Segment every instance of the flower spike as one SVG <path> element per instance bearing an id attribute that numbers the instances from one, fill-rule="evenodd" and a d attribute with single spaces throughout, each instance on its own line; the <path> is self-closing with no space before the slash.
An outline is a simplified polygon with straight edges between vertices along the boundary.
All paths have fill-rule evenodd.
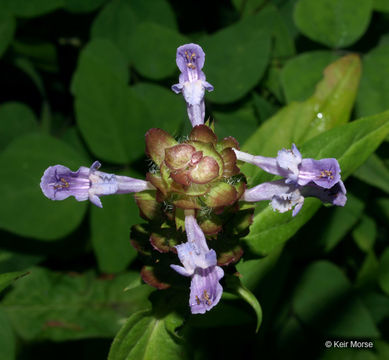
<path id="1" fill-rule="evenodd" d="M 42 177 L 40 185 L 42 191 L 46 197 L 52 200 L 63 200 L 70 196 L 74 196 L 77 201 L 82 201 L 89 200 L 98 207 L 103 207 L 99 197 L 104 195 L 128 193 L 138 192 L 155 188 L 149 182 L 129 177 L 110 174 L 98 171 L 101 165 L 97 160 L 89 168 L 85 167 L 80 167 L 76 172 L 72 172 L 69 168 L 61 165 L 57 165 L 47 168 Z"/>
<path id="2" fill-rule="evenodd" d="M 204 96 L 205 90 L 212 91 L 214 87 L 206 81 L 206 77 L 202 69 L 204 65 L 205 57 L 204 51 L 202 49 L 199 45 L 191 43 L 181 46 L 177 49 L 176 60 L 177 65 L 181 73 L 179 77 L 179 83 L 172 86 L 172 90 L 176 93 L 182 93 L 187 104 L 187 108 L 188 116 L 193 126 L 204 124 L 205 111 Z"/>

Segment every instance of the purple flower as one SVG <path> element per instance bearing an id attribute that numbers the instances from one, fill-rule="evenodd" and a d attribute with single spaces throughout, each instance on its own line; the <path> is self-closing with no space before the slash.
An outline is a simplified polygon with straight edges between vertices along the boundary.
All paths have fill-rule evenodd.
<path id="1" fill-rule="evenodd" d="M 233 149 L 238 159 L 253 164 L 272 174 L 282 176 L 284 179 L 261 184 L 245 191 L 242 200 L 253 202 L 264 200 L 271 200 L 271 206 L 280 213 L 293 209 L 293 217 L 299 212 L 303 205 L 305 197 L 316 197 L 324 202 L 339 206 L 344 206 L 347 200 L 346 195 L 346 190 L 340 176 L 341 171 L 338 161 L 332 158 L 317 160 L 309 158 L 303 159 L 294 143 L 291 150 L 281 149 L 276 158 L 256 156 Z"/>
<path id="2" fill-rule="evenodd" d="M 98 171 L 97 170 L 101 165 L 97 160 L 89 168 L 81 167 L 74 173 L 66 167 L 61 165 L 52 166 L 46 169 L 41 179 L 40 187 L 45 196 L 52 200 L 63 200 L 70 196 L 74 196 L 79 201 L 89 200 L 98 207 L 103 207 L 98 196 L 114 194 L 138 192 L 154 188 L 150 183 L 143 180 L 139 180 L 124 176 L 119 176 Z"/>
<path id="3" fill-rule="evenodd" d="M 204 313 L 214 307 L 219 301 L 224 290 L 218 281 L 224 276 L 223 270 L 217 264 L 216 254 L 214 250 L 208 248 L 204 234 L 193 215 L 187 215 L 185 218 L 185 226 L 188 242 L 176 246 L 179 258 L 184 267 L 172 264 L 171 267 L 181 275 L 191 277 L 191 283 L 189 304 L 193 314 Z"/>
<path id="4" fill-rule="evenodd" d="M 279 151 L 276 158 L 258 156 L 254 156 L 234 149 L 236 155 L 238 160 L 244 161 L 255 165 L 272 174 L 278 175 L 286 178 L 286 183 L 294 183 L 302 186 L 313 183 L 323 188 L 329 189 L 331 188 L 340 181 L 340 167 L 337 160 L 332 158 L 318 160 L 310 159 L 312 158 L 303 159 L 296 146 L 293 143 L 291 151 L 284 149 Z"/>
<path id="5" fill-rule="evenodd" d="M 206 77 L 202 70 L 205 59 L 205 55 L 202 49 L 199 45 L 190 43 L 181 46 L 177 49 L 176 60 L 177 65 L 181 72 L 179 79 L 179 83 L 172 86 L 172 90 L 176 93 L 182 93 L 187 104 L 188 115 L 193 127 L 204 123 L 205 112 L 204 97 L 205 89 L 209 91 L 213 91 L 213 86 L 206 81 Z"/>
<path id="6" fill-rule="evenodd" d="M 282 179 L 271 182 L 266 182 L 245 191 L 242 200 L 250 202 L 255 202 L 265 200 L 270 200 L 273 209 L 282 213 L 293 209 L 292 215 L 295 216 L 301 209 L 303 205 L 305 197 L 315 197 L 326 203 L 328 203 L 339 206 L 344 206 L 347 200 L 346 195 L 346 190 L 342 181 L 341 180 L 332 187 L 330 188 L 324 188 L 313 183 L 303 186 L 291 183 L 287 183 L 287 180 Z"/>

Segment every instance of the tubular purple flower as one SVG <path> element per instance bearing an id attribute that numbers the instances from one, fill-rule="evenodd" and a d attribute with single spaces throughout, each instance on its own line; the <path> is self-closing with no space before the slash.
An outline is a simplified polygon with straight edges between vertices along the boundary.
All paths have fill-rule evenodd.
<path id="1" fill-rule="evenodd" d="M 282 213 L 293 209 L 292 215 L 296 216 L 303 206 L 305 197 L 314 197 L 319 198 L 322 202 L 340 206 L 344 206 L 347 200 L 346 195 L 346 190 L 342 181 L 341 180 L 329 189 L 321 187 L 313 183 L 303 186 L 296 184 L 289 183 L 284 179 L 271 182 L 266 182 L 245 191 L 243 195 L 242 200 L 250 202 L 255 202 L 265 200 L 270 200 L 273 209 Z"/>
<path id="2" fill-rule="evenodd" d="M 74 196 L 77 201 L 82 201 L 89 200 L 98 207 L 102 207 L 99 197 L 104 195 L 128 193 L 138 192 L 151 189 L 154 189 L 153 185 L 146 181 L 124 176 L 120 176 L 97 171 L 101 165 L 97 160 L 89 168 L 85 167 L 80 167 L 77 171 L 73 172 L 65 166 L 59 165 L 52 166 L 46 169 L 41 179 L 40 187 L 45 196 L 52 200 L 63 200 L 70 196 Z"/>
<path id="3" fill-rule="evenodd" d="M 208 248 L 204 234 L 193 215 L 187 215 L 185 218 L 185 226 L 188 242 L 176 246 L 179 258 L 184 267 L 172 264 L 171 267 L 181 275 L 191 277 L 191 283 L 189 303 L 192 314 L 204 313 L 214 307 L 219 301 L 224 290 L 218 281 L 224 276 L 223 270 L 217 264 L 217 260 L 215 251 Z"/>
<path id="4" fill-rule="evenodd" d="M 181 72 L 179 79 L 179 83 L 172 86 L 172 90 L 176 93 L 182 93 L 187 104 L 188 115 L 193 127 L 204 123 L 205 112 L 204 97 L 205 90 L 212 91 L 214 87 L 206 81 L 206 77 L 202 70 L 204 65 L 205 57 L 204 51 L 202 49 L 199 45 L 191 43 L 181 46 L 177 49 L 176 60 L 177 65 Z"/>
<path id="5" fill-rule="evenodd" d="M 272 174 L 281 176 L 285 178 L 287 183 L 293 183 L 303 186 L 312 182 L 321 187 L 329 189 L 340 181 L 340 167 L 338 162 L 335 158 L 330 158 L 318 160 L 310 159 L 312 158 L 303 159 L 294 143 L 291 150 L 284 149 L 280 150 L 276 158 L 257 156 L 242 152 L 234 149 L 237 159 L 246 162 L 253 164 Z"/>

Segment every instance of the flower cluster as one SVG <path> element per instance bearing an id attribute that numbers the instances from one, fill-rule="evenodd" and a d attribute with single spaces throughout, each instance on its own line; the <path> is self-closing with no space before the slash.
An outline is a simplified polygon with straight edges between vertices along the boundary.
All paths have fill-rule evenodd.
<path id="1" fill-rule="evenodd" d="M 88 200 L 102 208 L 100 196 L 113 194 L 134 193 L 142 217 L 149 221 L 148 227 L 134 226 L 131 237 L 132 243 L 141 254 L 151 258 L 153 254 L 166 255 L 169 267 L 162 261 L 148 261 L 152 265 L 143 267 L 141 274 L 146 283 L 161 289 L 171 285 L 160 280 L 153 266 L 157 264 L 170 270 L 170 279 L 175 272 L 191 279 L 189 305 L 193 314 L 204 313 L 214 307 L 220 300 L 223 290 L 220 282 L 225 274 L 221 266 L 238 261 L 243 252 L 236 243 L 227 246 L 230 242 L 228 228 L 234 226 L 234 219 L 239 219 L 239 226 L 231 232 L 231 238 L 237 238 L 250 225 L 251 213 L 240 210 L 240 203 L 269 200 L 273 209 L 282 212 L 293 210 L 294 217 L 303 205 L 305 197 L 316 197 L 324 202 L 342 206 L 346 203 L 346 191 L 340 176 L 340 168 L 336 159 L 303 159 L 294 143 L 291 150 L 280 150 L 275 158 L 251 155 L 240 150 L 238 142 L 232 137 L 218 139 L 211 124 L 204 122 L 205 112 L 204 96 L 205 90 L 212 91 L 213 87 L 208 83 L 202 70 L 206 56 L 198 44 L 186 44 L 177 49 L 176 62 L 180 71 L 179 82 L 171 87 L 177 94 L 182 93 L 186 103 L 189 118 L 193 127 L 188 137 L 180 142 L 162 129 L 152 128 L 146 134 L 146 152 L 152 163 L 145 180 L 141 180 L 98 171 L 100 163 L 96 161 L 90 168 L 80 167 L 76 173 L 61 165 L 51 166 L 45 171 L 40 184 L 44 194 L 51 200 L 63 200 L 72 195 L 79 201 Z M 238 167 L 239 161 L 253 164 L 267 172 L 281 177 L 281 179 L 260 184 L 247 190 L 246 179 Z M 207 246 L 209 240 L 213 240 L 215 251 Z M 182 266 L 175 264 L 177 254 Z M 182 228 L 186 234 L 186 239 L 182 238 Z M 246 216 L 242 222 L 238 214 Z"/>

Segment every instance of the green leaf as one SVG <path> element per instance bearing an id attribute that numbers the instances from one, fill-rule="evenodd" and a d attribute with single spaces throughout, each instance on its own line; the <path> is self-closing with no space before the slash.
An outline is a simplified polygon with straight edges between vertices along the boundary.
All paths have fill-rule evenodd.
<path id="1" fill-rule="evenodd" d="M 232 0 L 232 2 L 236 10 L 240 12 L 241 16 L 245 16 L 250 15 L 256 12 L 264 4 L 265 0 Z"/>
<path id="2" fill-rule="evenodd" d="M 286 99 L 289 104 L 292 101 L 303 101 L 310 97 L 314 92 L 316 84 L 321 80 L 324 70 L 328 65 L 339 57 L 336 53 L 329 51 L 313 51 L 309 52 L 303 53 L 289 60 L 283 68 L 281 74 L 281 80 Z"/>
<path id="3" fill-rule="evenodd" d="M 180 96 L 173 93 L 170 89 L 150 83 L 140 82 L 130 88 L 134 91 L 134 92 L 146 105 L 149 110 L 149 113 L 152 118 L 151 123 L 155 126 L 164 130 L 174 135 L 178 135 L 178 130 L 184 123 L 189 122 L 184 100 Z"/>
<path id="4" fill-rule="evenodd" d="M 131 44 L 132 63 L 137 71 L 144 77 L 156 80 L 162 79 L 172 75 L 177 71 L 175 60 L 176 51 L 179 46 L 189 42 L 186 37 L 171 29 L 151 22 L 143 22 L 138 25 L 130 38 Z"/>
<path id="5" fill-rule="evenodd" d="M 311 157 L 317 159 L 333 157 L 338 159 L 342 170 L 342 178 L 345 179 L 370 156 L 389 133 L 389 111 L 378 115 L 355 121 L 349 124 L 337 127 L 318 136 L 305 143 L 301 150 L 304 157 Z M 316 199 L 305 199 L 304 206 L 298 215 L 294 219 L 290 213 L 277 214 L 268 206 L 263 209 L 263 207 L 257 207 L 253 223 L 250 228 L 250 233 L 245 239 L 246 245 L 255 253 L 259 255 L 267 254 L 276 246 L 284 242 L 288 239 L 306 222 L 311 218 L 313 214 L 320 206 L 320 202 Z"/>
<path id="6" fill-rule="evenodd" d="M 247 106 L 240 106 L 237 110 L 233 110 L 228 112 L 223 112 L 215 111 L 213 115 L 215 122 L 215 128 L 217 135 L 221 139 L 232 135 L 237 139 L 242 142 L 246 140 L 258 127 L 258 122 L 255 116 L 254 110 L 252 105 L 248 104 Z"/>
<path id="7" fill-rule="evenodd" d="M 0 309 L 0 340 L 1 356 L 2 360 L 15 360 L 16 356 L 15 336 L 8 318 L 6 314 Z"/>
<path id="8" fill-rule="evenodd" d="M 24 57 L 19 57 L 15 59 L 14 64 L 20 69 L 29 77 L 36 87 L 42 96 L 42 97 L 46 98 L 46 92 L 42 78 L 38 72 L 35 68 L 32 62 L 28 59 Z"/>
<path id="9" fill-rule="evenodd" d="M 256 315 L 257 320 L 256 327 L 256 332 L 258 332 L 262 321 L 262 310 L 260 304 L 254 294 L 248 289 L 240 282 L 239 278 L 233 275 L 226 277 L 227 287 L 232 290 L 232 292 L 238 295 L 250 305 L 254 311 Z"/>
<path id="10" fill-rule="evenodd" d="M 389 12 L 389 2 L 386 1 L 388 0 L 373 0 L 373 6 L 374 10 L 382 12 Z"/>
<path id="11" fill-rule="evenodd" d="M 364 215 L 361 220 L 357 227 L 353 230 L 352 235 L 354 240 L 362 251 L 367 252 L 371 251 L 374 245 L 377 230 L 375 221 L 370 216 Z"/>
<path id="12" fill-rule="evenodd" d="M 249 18 L 228 27 L 224 28 L 216 33 L 204 38 L 200 43 L 206 53 L 205 72 L 207 79 L 215 88 L 213 92 L 207 95 L 210 100 L 217 103 L 228 103 L 237 100 L 242 97 L 254 87 L 262 77 L 266 68 L 269 59 L 270 51 L 270 36 L 267 30 L 263 29 L 261 23 L 256 22 Z"/>
<path id="13" fill-rule="evenodd" d="M 0 58 L 7 48 L 9 44 L 13 38 L 16 26 L 15 19 L 10 15 L 2 10 L 0 14 Z"/>
<path id="14" fill-rule="evenodd" d="M 266 120 L 272 116 L 277 112 L 279 108 L 274 104 L 268 100 L 261 96 L 255 93 L 253 93 L 253 103 L 255 111 L 256 114 L 259 119 L 260 123 L 262 123 Z"/>
<path id="15" fill-rule="evenodd" d="M 83 1 L 75 0 L 64 0 L 64 6 L 66 10 L 77 13 L 90 12 L 95 10 L 105 3 L 108 0 L 81 0 Z"/>
<path id="16" fill-rule="evenodd" d="M 100 270 L 106 273 L 114 273 L 123 271 L 136 256 L 137 252 L 131 245 L 129 241 L 129 233 L 131 226 L 142 221 L 138 214 L 139 210 L 136 205 L 134 199 L 129 196 L 122 195 L 110 196 L 103 199 L 103 210 L 94 206 L 91 210 L 91 239 Z"/>
<path id="17" fill-rule="evenodd" d="M 4 103 L 0 105 L 0 151 L 6 148 L 9 143 L 17 137 L 26 133 L 38 131 L 38 124 L 35 115 L 31 109 L 27 106 L 21 103 L 10 102 L 8 103 Z"/>
<path id="18" fill-rule="evenodd" d="M 1 0 L 0 4 L 2 9 L 2 11 L 7 10 L 13 14 L 19 17 L 34 17 L 48 13 L 63 6 L 65 0 L 30 0 L 26 2 L 25 0 Z"/>
<path id="19" fill-rule="evenodd" d="M 0 199 L 0 227 L 16 234 L 43 240 L 50 240 L 62 238 L 78 227 L 85 213 L 87 204 L 78 202 L 73 198 L 58 202 L 47 199 L 43 194 L 39 186 L 41 177 L 47 167 L 58 164 L 62 164 L 74 171 L 81 167 L 90 165 L 70 147 L 61 141 L 46 135 L 36 134 L 27 134 L 14 140 L 0 155 Z"/>
<path id="20" fill-rule="evenodd" d="M 379 263 L 376 257 L 374 252 L 370 250 L 367 254 L 357 274 L 355 281 L 355 287 L 362 287 L 366 286 L 371 285 L 376 288 Z"/>
<path id="21" fill-rule="evenodd" d="M 123 0 L 114 0 L 107 3 L 102 9 L 94 21 L 91 28 L 91 35 L 92 39 L 99 38 L 104 38 L 111 41 L 114 44 L 121 50 L 127 62 L 131 60 L 131 44 L 130 37 L 133 32 L 137 22 L 136 16 L 130 5 L 129 1 Z"/>
<path id="22" fill-rule="evenodd" d="M 296 314 L 305 324 L 329 336 L 337 337 L 356 338 L 374 338 L 380 335 L 368 311 L 356 294 L 352 293 L 349 281 L 340 269 L 331 263 L 326 261 L 319 261 L 314 263 L 307 268 L 299 281 L 293 297 L 293 308 Z"/>
<path id="23" fill-rule="evenodd" d="M 152 126 L 152 120 L 148 115 L 146 107 L 139 97 L 127 86 L 128 73 L 125 61 L 118 49 L 109 41 L 101 39 L 95 39 L 82 52 L 72 85 L 72 91 L 76 98 L 75 105 L 78 125 L 83 136 L 91 150 L 98 158 L 115 163 L 127 163 L 140 157 L 144 152 L 144 135 L 148 128 Z"/>
<path id="24" fill-rule="evenodd" d="M 164 318 L 155 318 L 150 311 L 141 311 L 132 315 L 121 329 L 113 341 L 108 358 L 108 360 L 135 360 L 139 359 L 148 360 L 181 360 L 186 358 L 184 350 L 178 341 L 169 332 L 167 328 L 169 320 L 169 316 Z"/>
<path id="25" fill-rule="evenodd" d="M 176 16 L 171 6 L 167 0 L 149 0 L 146 2 L 143 0 L 130 0 L 129 3 L 135 14 L 138 21 L 143 22 L 151 22 L 166 27 L 176 30 L 177 28 Z"/>
<path id="26" fill-rule="evenodd" d="M 294 143 L 298 146 L 308 139 L 333 127 L 348 122 L 356 94 L 361 68 L 360 59 L 354 55 L 349 55 L 338 60 L 327 67 L 324 73 L 324 79 L 317 85 L 315 93 L 306 101 L 302 103 L 293 103 L 282 109 L 260 127 L 248 140 L 242 147 L 243 151 L 264 156 L 276 156 L 277 151 Z M 262 181 L 270 180 L 262 175 L 263 171 L 252 165 L 243 165 L 242 169 L 249 179 L 249 184 L 257 184 Z"/>
<path id="27" fill-rule="evenodd" d="M 380 260 L 379 271 L 379 284 L 382 290 L 388 295 L 389 295 L 389 249 L 387 248 L 383 253 L 381 256 Z"/>
<path id="28" fill-rule="evenodd" d="M 0 250 L 0 273 L 9 272 L 21 271 L 37 264 L 45 257 L 39 255 L 24 253 L 13 252 L 13 251 Z"/>
<path id="29" fill-rule="evenodd" d="M 98 278 L 91 272 L 83 274 L 71 273 L 67 274 L 55 273 L 42 268 L 32 268 L 30 275 L 17 281 L 12 291 L 6 294 L 1 307 L 7 314 L 16 332 L 26 341 L 48 339 L 58 341 L 96 337 L 113 337 L 119 329 L 125 318 L 130 314 L 150 306 L 146 299 L 152 290 L 149 286 L 141 285 L 138 273 L 133 272 L 125 273 L 113 278 Z M 126 292 L 122 291 L 129 283 L 133 283 L 136 278 L 139 285 Z"/>
<path id="30" fill-rule="evenodd" d="M 364 164 L 354 172 L 354 174 L 352 175 L 368 184 L 376 187 L 388 193 L 389 193 L 389 170 L 383 161 L 376 155 L 372 154 Z"/>
<path id="31" fill-rule="evenodd" d="M 24 271 L 20 271 L 18 272 L 12 272 L 1 274 L 0 275 L 0 292 L 13 283 L 16 279 L 20 278 L 20 277 L 29 274 Z"/>
<path id="32" fill-rule="evenodd" d="M 333 48 L 339 48 L 348 46 L 354 43 L 363 35 L 367 28 L 370 21 L 372 10 L 372 0 L 359 0 L 357 7 L 354 0 L 339 0 L 335 1 L 331 0 L 299 0 L 295 7 L 294 18 L 296 25 L 303 34 L 313 40 Z"/>
<path id="33" fill-rule="evenodd" d="M 389 93 L 389 86 L 385 80 L 389 75 L 389 70 L 387 66 L 389 59 L 389 44 L 383 44 L 378 46 L 368 53 L 363 59 L 363 73 L 361 78 L 361 82 L 356 103 L 356 111 L 359 116 L 366 116 L 378 113 L 388 109 Z"/>
<path id="34" fill-rule="evenodd" d="M 53 43 L 40 41 L 36 42 L 24 42 L 15 40 L 12 44 L 13 51 L 17 54 L 24 57 L 30 59 L 34 66 L 48 72 L 54 72 L 58 71 L 58 67 L 57 50 Z"/>
<path id="35" fill-rule="evenodd" d="M 254 29 L 259 27 L 265 31 L 269 31 L 272 36 L 272 57 L 277 58 L 285 58 L 293 56 L 295 53 L 295 48 L 293 39 L 289 31 L 284 19 L 281 15 L 277 7 L 271 4 L 267 4 L 265 8 L 260 11 L 248 20 L 251 21 L 251 25 Z"/>
<path id="36" fill-rule="evenodd" d="M 324 224 L 317 229 L 317 243 L 323 247 L 325 252 L 330 252 L 345 236 L 357 222 L 363 214 L 364 208 L 364 203 L 359 199 L 351 194 L 347 194 L 347 204 L 343 207 L 337 207 L 333 208 L 329 217 Z"/>

